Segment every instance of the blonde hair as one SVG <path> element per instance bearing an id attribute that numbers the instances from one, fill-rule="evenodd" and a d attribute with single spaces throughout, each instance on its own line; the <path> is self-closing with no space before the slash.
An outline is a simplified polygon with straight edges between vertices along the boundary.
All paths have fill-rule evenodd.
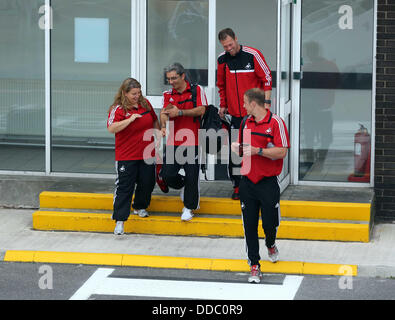
<path id="1" fill-rule="evenodd" d="M 130 103 L 128 99 L 125 95 L 125 93 L 127 93 L 132 89 L 141 89 L 141 85 L 136 79 L 132 78 L 128 78 L 123 81 L 114 98 L 114 101 L 108 111 L 109 112 L 115 107 L 119 105 L 119 106 L 125 110 L 125 112 L 126 112 Z M 138 102 L 141 106 L 147 110 L 151 110 L 148 102 L 145 97 L 142 96 L 144 95 L 140 95 Z"/>

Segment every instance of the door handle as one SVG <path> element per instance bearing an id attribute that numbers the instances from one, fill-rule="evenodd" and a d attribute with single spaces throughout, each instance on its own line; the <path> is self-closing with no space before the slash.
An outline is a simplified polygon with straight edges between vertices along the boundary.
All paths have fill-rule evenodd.
<path id="1" fill-rule="evenodd" d="M 301 72 L 293 72 L 293 79 L 296 80 L 302 80 L 303 78 L 303 71 L 299 71 Z"/>

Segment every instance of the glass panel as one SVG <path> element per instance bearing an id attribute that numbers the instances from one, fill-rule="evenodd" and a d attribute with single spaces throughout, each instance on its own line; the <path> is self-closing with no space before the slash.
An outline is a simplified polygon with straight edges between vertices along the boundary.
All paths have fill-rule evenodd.
<path id="1" fill-rule="evenodd" d="M 72 0 L 67 1 L 59 0 L 52 0 L 53 14 L 53 29 L 51 33 L 51 67 L 52 75 L 51 79 L 52 117 L 52 170 L 62 172 L 101 173 L 114 173 L 114 136 L 106 131 L 107 110 L 112 103 L 115 94 L 124 79 L 130 76 L 131 14 L 130 0 L 118 0 L 115 6 L 112 0 L 94 0 L 87 2 Z"/>
<path id="2" fill-rule="evenodd" d="M 252 47 L 260 50 L 264 56 L 267 63 L 272 72 L 272 109 L 275 111 L 277 107 L 276 94 L 276 76 L 277 54 L 277 1 L 273 1 L 251 0 L 247 1 L 233 0 L 216 0 L 216 54 L 217 56 L 224 51 L 222 46 L 217 37 L 219 31 L 227 27 L 232 28 L 236 35 L 240 44 Z M 215 180 L 225 180 L 229 179 L 227 169 L 228 157 L 224 147 L 224 151 L 220 153 L 220 159 L 216 159 L 215 176 Z M 220 101 L 218 92 L 218 88 L 215 88 L 215 96 L 216 106 L 218 106 Z"/>
<path id="3" fill-rule="evenodd" d="M 272 108 L 275 108 L 276 86 L 277 46 L 277 1 L 250 0 L 247 2 L 236 0 L 216 0 L 216 6 L 217 10 L 216 17 L 216 35 L 221 30 L 228 27 L 233 29 L 241 45 L 246 45 L 260 50 L 263 54 L 268 65 L 272 72 L 273 83 L 272 98 Z M 218 39 L 216 42 L 216 50 L 217 56 L 224 51 Z M 217 91 L 216 101 L 219 103 L 219 96 Z"/>
<path id="4" fill-rule="evenodd" d="M 44 15 L 39 13 L 40 7 L 44 5 L 44 0 L 33 0 L 29 1 L 19 0 L 1 0 L 0 5 L 0 37 L 1 41 L 0 50 L 1 70 L 0 75 L 0 169 L 16 171 L 45 171 L 45 104 L 44 67 L 45 63 L 44 56 L 44 28 L 40 28 L 40 18 Z"/>
<path id="5" fill-rule="evenodd" d="M 208 59 L 207 55 L 208 49 L 208 0 L 202 0 L 198 1 L 192 0 L 186 1 L 148 0 L 147 37 L 147 95 L 162 95 L 163 91 L 170 89 L 167 83 L 166 83 L 163 70 L 168 65 L 175 62 L 181 63 L 188 71 L 192 81 L 201 85 L 207 86 L 208 78 Z"/>
<path id="6" fill-rule="evenodd" d="M 349 181 L 369 182 L 370 154 L 370 137 L 372 125 L 371 115 L 372 101 L 373 26 L 374 19 L 373 0 L 353 1 L 351 6 L 349 1 L 303 0 L 302 5 L 302 35 L 303 77 L 301 84 L 301 99 L 299 180 L 344 182 Z M 360 131 L 360 126 L 367 128 Z"/>

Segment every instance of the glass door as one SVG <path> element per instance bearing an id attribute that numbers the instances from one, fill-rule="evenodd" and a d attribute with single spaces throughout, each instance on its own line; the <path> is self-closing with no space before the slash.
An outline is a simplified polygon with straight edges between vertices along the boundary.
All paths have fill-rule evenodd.
<path id="1" fill-rule="evenodd" d="M 277 89 L 276 96 L 277 102 L 273 111 L 281 117 L 285 122 L 289 132 L 290 137 L 291 135 L 291 130 L 290 126 L 291 120 L 292 94 L 291 95 L 292 77 L 292 63 L 291 59 L 292 45 L 292 0 L 278 0 L 278 20 L 277 63 Z M 279 178 L 280 188 L 281 192 L 290 184 L 290 172 L 289 168 L 290 160 L 290 156 L 289 152 L 284 160 L 283 170 Z"/>
<path id="2" fill-rule="evenodd" d="M 132 0 L 132 4 L 142 8 L 137 11 L 141 15 L 134 18 L 137 22 L 146 11 L 146 21 L 140 23 L 141 30 L 136 27 L 132 37 L 140 41 L 132 42 L 132 46 L 138 47 L 136 59 L 132 58 L 132 75 L 141 80 L 143 87 L 144 93 L 157 110 L 161 108 L 163 91 L 170 88 L 164 77 L 163 68 L 174 62 L 180 62 L 187 70 L 192 81 L 204 87 L 208 101 L 218 107 L 219 103 L 218 89 L 216 85 L 216 76 L 217 58 L 223 49 L 217 38 L 218 31 L 229 26 L 236 32 L 240 44 L 259 49 L 264 55 L 267 62 L 275 77 L 277 64 L 277 30 L 273 26 L 277 25 L 278 10 L 277 1 L 248 0 L 248 11 L 244 2 L 237 0 L 146 0 Z M 206 176 L 208 180 L 228 180 L 227 165 L 223 163 L 219 156 L 210 156 L 206 159 L 207 167 Z M 275 81 L 273 81 L 273 106 L 276 102 L 276 92 Z"/>
<path id="3" fill-rule="evenodd" d="M 298 153 L 294 162 L 296 166 L 295 179 L 298 184 L 328 184 L 338 185 L 354 183 L 363 183 L 372 185 L 373 181 L 370 172 L 372 155 L 373 111 L 374 98 L 372 91 L 374 79 L 373 75 L 374 29 L 374 0 L 354 1 L 298 0 L 295 9 L 297 13 L 295 19 L 300 30 L 297 35 L 298 51 L 301 55 L 300 63 L 303 70 L 303 77 L 299 73 L 298 89 L 298 118 L 297 129 L 294 133 L 298 134 L 298 143 L 292 144 Z"/>
<path id="4" fill-rule="evenodd" d="M 146 28 L 144 31 L 146 35 L 146 52 L 141 55 L 146 57 L 145 70 L 142 70 L 140 77 L 142 81 L 146 95 L 154 107 L 158 110 L 162 108 L 162 95 L 165 90 L 169 90 L 171 87 L 167 82 L 163 71 L 167 66 L 176 62 L 181 63 L 187 71 L 187 79 L 192 83 L 196 83 L 204 87 L 208 86 L 208 34 L 209 0 L 189 1 L 153 0 L 146 0 Z"/>
<path id="5" fill-rule="evenodd" d="M 278 68 L 278 33 L 277 31 L 279 10 L 277 1 L 273 1 L 251 0 L 247 1 L 233 0 L 216 0 L 215 25 L 215 37 L 213 37 L 215 48 L 214 64 L 216 68 L 217 58 L 224 50 L 217 36 L 219 31 L 227 27 L 232 28 L 236 35 L 240 45 L 251 47 L 260 50 L 264 56 L 267 63 L 272 72 L 273 81 L 272 96 L 272 108 L 276 110 L 277 98 L 276 76 Z M 227 166 L 228 158 L 226 151 L 224 154 L 217 158 L 215 162 L 215 180 L 228 180 L 228 170 Z M 214 91 L 215 99 L 215 105 L 218 106 L 220 101 L 218 92 L 218 88 L 215 86 L 211 88 L 211 92 Z M 211 4 L 215 0 L 210 0 Z M 215 74 L 216 70 L 211 71 Z"/>

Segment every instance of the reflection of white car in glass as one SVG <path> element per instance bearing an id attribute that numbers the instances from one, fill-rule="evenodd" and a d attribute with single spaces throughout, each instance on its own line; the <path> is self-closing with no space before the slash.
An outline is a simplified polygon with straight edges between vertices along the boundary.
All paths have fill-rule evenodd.
<path id="1" fill-rule="evenodd" d="M 108 135 L 106 128 L 106 119 L 102 117 L 99 115 L 63 115 L 52 119 L 52 141 L 54 145 L 58 144 L 67 145 L 105 145 L 103 146 L 113 145 L 114 137 Z M 0 132 L 7 135 L 30 136 L 39 136 L 41 137 L 45 135 L 45 107 L 33 104 L 21 105 L 12 105 L 9 112 L 4 115 L 0 119 Z"/>
<path id="2" fill-rule="evenodd" d="M 91 115 L 66 115 L 58 116 L 52 119 L 52 134 L 56 136 L 56 135 L 77 137 L 109 137 L 106 128 L 106 119 L 97 115 L 95 118 Z"/>
<path id="3" fill-rule="evenodd" d="M 114 144 L 114 135 L 109 135 L 106 129 L 106 119 L 100 118 L 98 117 L 94 118 L 82 115 L 79 117 L 68 115 L 69 116 L 64 116 L 53 119 L 52 124 L 52 141 L 54 146 L 65 146 L 101 148 L 107 149 L 108 148 L 113 148 Z"/>
<path id="4" fill-rule="evenodd" d="M 98 115 L 94 117 L 86 115 L 75 116 L 69 115 L 63 115 L 52 120 L 52 136 L 54 145 L 63 146 L 72 146 L 70 145 L 81 147 L 108 148 L 108 147 L 113 148 L 114 142 L 114 135 L 109 135 L 106 129 L 106 119 L 104 119 Z"/>
<path id="5" fill-rule="evenodd" d="M 43 135 L 45 132 L 45 109 L 44 105 L 29 104 L 23 105 L 15 105 L 15 104 L 11 106 L 9 111 L 6 116 L 5 122 L 6 122 L 5 128 L 6 134 L 13 135 Z"/>

